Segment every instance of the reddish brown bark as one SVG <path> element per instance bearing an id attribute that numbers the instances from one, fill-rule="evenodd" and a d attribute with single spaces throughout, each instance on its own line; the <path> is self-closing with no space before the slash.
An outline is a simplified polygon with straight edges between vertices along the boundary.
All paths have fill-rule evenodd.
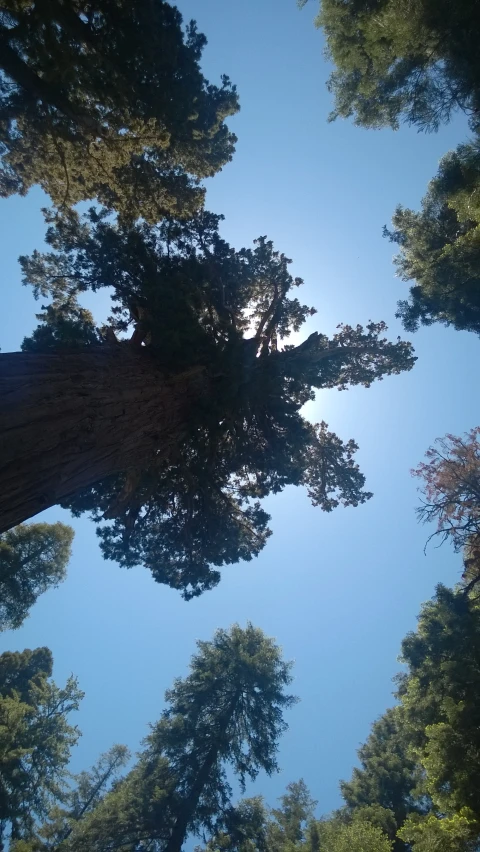
<path id="1" fill-rule="evenodd" d="M 125 344 L 90 347 L 79 352 L 57 353 L 22 353 L 0 354 L 0 533 L 109 475 L 132 469 L 162 455 L 168 456 L 184 437 L 190 413 L 197 400 L 207 392 L 207 379 L 204 370 L 199 367 L 169 379 L 164 377 L 147 350 L 135 348 Z"/>

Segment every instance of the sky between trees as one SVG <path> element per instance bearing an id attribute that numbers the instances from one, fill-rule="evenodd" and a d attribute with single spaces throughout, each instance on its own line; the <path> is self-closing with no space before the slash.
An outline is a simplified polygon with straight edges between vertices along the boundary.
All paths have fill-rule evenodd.
<path id="1" fill-rule="evenodd" d="M 135 708 L 142 704 L 146 719 L 155 718 L 160 694 L 179 666 L 162 663 L 161 684 L 145 686 L 145 672 L 158 656 L 164 659 L 169 635 L 183 633 L 175 644 L 175 654 L 184 666 L 193 638 L 205 627 L 241 618 L 250 607 L 265 614 L 281 644 L 290 645 L 294 656 L 303 658 L 297 678 L 305 687 L 306 717 L 300 707 L 293 712 L 291 726 L 300 730 L 302 718 L 318 719 L 319 700 L 324 714 L 317 739 L 326 759 L 325 789 L 332 791 L 372 718 L 388 704 L 388 680 L 400 638 L 410 624 L 421 600 L 431 594 L 434 582 L 443 575 L 451 581 L 456 571 L 451 553 L 422 554 L 423 532 L 417 530 L 413 513 L 414 491 L 407 470 L 417 463 L 433 437 L 448 430 L 457 433 L 476 424 L 476 402 L 467 392 L 476 342 L 441 329 L 428 329 L 414 338 L 419 362 L 413 373 L 363 393 L 349 392 L 347 400 L 324 392 L 325 405 L 346 434 L 359 440 L 368 485 L 377 495 L 357 520 L 352 509 L 340 520 L 315 516 L 302 499 L 290 493 L 269 502 L 277 529 L 265 552 L 243 578 L 232 567 L 212 601 L 193 603 L 184 612 L 168 591 L 151 590 L 138 573 L 118 576 L 95 555 L 94 535 L 82 522 L 82 549 L 75 555 L 67 585 L 38 608 L 24 632 L 13 637 L 18 646 L 37 646 L 33 631 L 41 629 L 60 670 L 87 671 L 92 653 L 98 653 L 98 669 L 80 683 L 92 696 L 91 710 L 85 710 L 85 747 L 97 754 L 108 733 L 108 726 L 96 725 L 95 684 L 115 679 L 122 655 L 136 671 L 138 692 L 125 700 L 124 719 L 133 744 L 140 735 Z M 255 31 L 215 3 L 208 4 L 198 23 L 210 36 L 204 65 L 212 77 L 231 55 L 231 75 L 241 88 L 243 113 L 232 124 L 241 140 L 237 157 L 211 185 L 208 206 L 226 212 L 225 235 L 239 245 L 268 230 L 295 261 L 295 272 L 302 276 L 328 322 L 353 318 L 356 311 L 365 323 L 378 303 L 379 316 L 391 318 L 401 286 L 391 278 L 390 248 L 382 242 L 379 230 L 399 199 L 416 207 L 440 154 L 460 139 L 461 121 L 429 139 L 401 130 L 399 139 L 386 130 L 377 136 L 344 126 L 339 130 L 323 125 L 326 102 L 320 86 L 305 81 L 305 70 L 327 75 L 320 58 L 320 35 L 310 31 L 308 10 L 300 16 L 285 3 L 274 16 L 272 8 L 260 13 Z M 354 720 L 343 710 L 349 733 L 335 762 L 327 756 L 340 722 L 333 702 L 322 703 L 324 694 L 333 695 L 337 689 L 363 707 Z M 42 231 L 37 212 L 39 194 L 4 202 L 6 224 L 31 220 Z M 138 639 L 119 647 L 108 637 L 131 614 L 132 582 L 138 595 L 134 617 L 138 622 Z M 18 325 L 7 329 L 17 347 L 20 337 L 32 329 L 33 306 L 18 287 Z M 306 742 L 297 731 L 285 744 L 286 768 L 291 778 L 296 754 L 306 752 Z M 255 110 L 256 79 L 262 75 L 273 102 L 260 119 Z M 30 226 L 10 244 L 13 256 L 39 246 Z M 305 66 L 279 70 L 280 46 L 291 55 L 292 37 Z M 79 648 L 73 633 L 59 646 L 80 591 L 83 611 L 72 620 L 84 639 Z M 304 163 L 289 171 L 293 143 L 303 126 Z M 277 36 L 266 55 L 258 50 L 270 25 Z M 298 122 L 285 129 L 285 111 L 274 109 L 287 101 Z M 353 616 L 367 609 L 374 614 L 370 627 Z M 316 135 L 307 131 L 314 95 Z M 235 35 L 244 48 L 225 51 Z M 345 666 L 346 647 L 359 649 Z M 313 626 L 316 630 L 315 649 L 307 650 Z M 369 561 L 370 567 L 362 577 L 356 569 Z M 262 188 L 260 201 L 252 205 L 252 194 Z M 148 651 L 141 650 L 140 638 L 149 638 Z M 384 470 L 391 471 L 387 490 Z M 354 188 L 353 203 L 345 197 Z M 342 173 L 341 183 L 331 177 Z"/>

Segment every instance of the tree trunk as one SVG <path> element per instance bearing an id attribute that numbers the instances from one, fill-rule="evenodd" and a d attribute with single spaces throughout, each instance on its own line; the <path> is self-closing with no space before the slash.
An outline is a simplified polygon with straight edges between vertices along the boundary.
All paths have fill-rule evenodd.
<path id="1" fill-rule="evenodd" d="M 164 848 L 164 852 L 180 852 L 185 841 L 188 831 L 188 826 L 195 812 L 202 793 L 211 771 L 218 757 L 219 744 L 215 744 L 210 750 L 196 778 L 189 795 L 182 807 L 182 811 L 177 818 L 174 824 L 170 838 Z"/>
<path id="2" fill-rule="evenodd" d="M 219 721 L 219 731 L 200 768 L 187 798 L 183 804 L 181 811 L 174 824 L 170 838 L 164 848 L 163 852 L 180 852 L 187 836 L 189 824 L 198 806 L 199 801 L 212 769 L 216 762 L 229 724 L 236 709 L 240 694 L 238 689 L 226 712 Z"/>
<path id="3" fill-rule="evenodd" d="M 121 344 L 95 346 L 76 352 L 0 354 L 0 533 L 105 478 L 168 456 L 186 435 L 189 417 L 196 401 L 208 392 L 208 382 L 205 370 L 199 367 L 172 378 L 165 378 L 148 351 Z"/>

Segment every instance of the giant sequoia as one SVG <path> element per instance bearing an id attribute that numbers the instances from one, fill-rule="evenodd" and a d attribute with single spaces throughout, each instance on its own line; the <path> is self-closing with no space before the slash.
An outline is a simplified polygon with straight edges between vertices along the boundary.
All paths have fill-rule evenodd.
<path id="1" fill-rule="evenodd" d="M 25 194 L 32 184 L 40 184 L 56 204 L 65 207 L 84 199 L 97 199 L 127 216 L 142 216 L 156 221 L 167 212 L 176 215 L 190 213 L 202 204 L 204 191 L 198 181 L 217 172 L 231 157 L 236 140 L 223 121 L 238 110 L 237 94 L 225 76 L 219 87 L 209 84 L 200 71 L 199 62 L 206 39 L 191 22 L 184 33 L 179 10 L 162 0 L 93 0 L 21 0 L 4 0 L 0 9 L 0 195 Z"/>
<path id="2" fill-rule="evenodd" d="M 1 355 L 1 529 L 5 529 L 57 502 L 77 513 L 89 510 L 98 522 L 104 555 L 128 566 L 143 563 L 151 569 L 156 579 L 182 590 L 187 597 L 213 586 L 220 577 L 214 566 L 250 558 L 261 550 L 269 534 L 268 517 L 258 501 L 290 484 L 306 486 L 314 504 L 328 511 L 339 504 L 356 505 L 371 496 L 363 490 L 364 478 L 353 459 L 356 445 L 329 432 L 325 423 L 312 426 L 299 412 L 317 388 L 344 388 L 410 369 L 414 361 L 409 343 L 386 341 L 383 323 L 340 327 L 332 338 L 316 332 L 297 345 L 281 345 L 314 312 L 291 294 L 302 282 L 290 276 L 287 259 L 263 236 L 252 249 L 233 250 L 219 235 L 219 217 L 206 212 L 184 223 L 165 220 L 158 226 L 113 224 L 107 215 L 92 211 L 82 220 L 76 213 L 52 218 L 47 238 L 53 251 L 21 259 L 25 278 L 41 296 L 52 299 L 37 330 L 24 344 L 24 352 Z M 108 326 L 98 327 L 76 300 L 83 290 L 112 287 L 113 309 Z"/>

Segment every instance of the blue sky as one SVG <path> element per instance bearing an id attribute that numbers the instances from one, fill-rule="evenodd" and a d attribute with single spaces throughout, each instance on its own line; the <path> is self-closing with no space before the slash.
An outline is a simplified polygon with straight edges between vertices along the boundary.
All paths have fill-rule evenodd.
<path id="1" fill-rule="evenodd" d="M 197 638 L 208 639 L 216 628 L 250 620 L 278 639 L 287 658 L 295 660 L 294 690 L 302 700 L 289 714 L 290 729 L 280 744 L 280 775 L 258 781 L 255 788 L 272 803 L 289 781 L 304 777 L 324 814 L 339 804 L 338 780 L 349 776 L 359 744 L 367 737 L 371 722 L 389 706 L 400 640 L 414 625 L 421 602 L 430 597 L 437 582 L 455 583 L 461 573 L 461 560 L 446 547 L 422 552 L 429 530 L 415 523 L 416 485 L 409 472 L 437 436 L 466 431 L 480 422 L 477 388 L 480 344 L 476 336 L 435 327 L 412 336 L 418 360 L 413 371 L 364 389 L 320 392 L 311 412 L 315 420 L 325 419 L 344 440 L 354 436 L 360 446 L 359 461 L 375 497 L 365 506 L 324 514 L 311 507 L 305 494 L 294 488 L 268 501 L 274 534 L 256 562 L 226 568 L 219 588 L 187 604 L 174 591 L 154 584 L 145 569 L 126 571 L 101 559 L 93 526 L 86 518 L 74 522 L 76 537 L 67 582 L 41 599 L 22 629 L 2 636 L 0 650 L 47 645 L 53 650 L 57 682 L 75 672 L 86 695 L 77 721 L 84 734 L 73 756 L 73 769 L 84 768 L 114 742 L 124 742 L 134 749 L 162 709 L 163 693 L 176 675 L 184 675 Z M 419 135 L 413 130 L 366 132 L 347 122 L 326 123 L 331 104 L 324 84 L 330 70 L 322 55 L 322 35 L 313 28 L 314 2 L 299 12 L 293 0 L 243 0 L 242 4 L 213 0 L 183 0 L 178 4 L 186 19 L 194 16 L 209 39 L 203 64 L 206 75 L 215 83 L 226 72 L 239 87 L 242 109 L 231 123 L 240 139 L 234 161 L 208 184 L 208 208 L 225 214 L 224 234 L 237 248 L 266 233 L 293 260 L 292 271 L 305 279 L 302 300 L 319 308 L 306 329 L 332 333 L 337 323 L 385 319 L 392 337 L 403 333 L 394 317 L 396 301 L 406 295 L 406 285 L 394 277 L 392 246 L 380 235 L 397 203 L 417 207 L 441 156 L 468 135 L 461 117 L 435 135 Z M 30 292 L 20 286 L 17 256 L 41 247 L 44 229 L 39 207 L 47 201 L 36 189 L 26 198 L 1 199 L 3 313 L 0 342 L 3 351 L 14 350 L 34 326 L 36 305 Z M 46 520 L 70 519 L 66 512 L 54 509 L 45 514 Z"/>

